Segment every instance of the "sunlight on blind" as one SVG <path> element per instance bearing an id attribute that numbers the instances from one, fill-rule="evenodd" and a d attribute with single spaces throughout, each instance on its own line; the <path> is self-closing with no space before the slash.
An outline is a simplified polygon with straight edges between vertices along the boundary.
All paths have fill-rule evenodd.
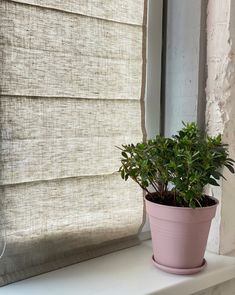
<path id="1" fill-rule="evenodd" d="M 119 165 L 119 152 L 115 147 L 125 143 L 136 142 L 143 140 L 143 94 L 145 75 L 145 37 L 146 3 L 141 0 L 113 0 L 109 1 L 97 0 L 58 1 L 54 0 L 22 0 L 14 1 L 4 0 L 0 2 L 1 68 L 0 88 L 1 152 L 1 214 L 2 232 L 6 231 L 6 250 L 0 262 L 0 286 L 8 283 L 126 247 L 136 244 L 138 240 L 138 232 L 143 220 L 143 208 L 142 191 L 132 182 L 123 182 L 117 172 Z"/>

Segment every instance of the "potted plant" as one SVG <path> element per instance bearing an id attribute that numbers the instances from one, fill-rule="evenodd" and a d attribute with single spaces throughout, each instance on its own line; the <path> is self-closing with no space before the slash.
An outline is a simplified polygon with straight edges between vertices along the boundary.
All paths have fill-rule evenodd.
<path id="1" fill-rule="evenodd" d="M 122 154 L 120 171 L 121 177 L 125 180 L 131 177 L 146 193 L 145 198 L 146 210 L 149 216 L 153 248 L 153 263 L 159 268 L 171 273 L 184 274 L 190 274 L 200 271 L 206 264 L 204 257 L 211 221 L 215 215 L 217 205 L 218 201 L 212 197 L 208 196 L 204 193 L 204 189 L 207 184 L 219 186 L 218 180 L 223 176 L 220 168 L 225 166 L 234 174 L 233 164 L 234 160 L 229 158 L 227 146 L 221 142 L 221 135 L 214 137 L 204 136 L 199 130 L 195 123 L 187 123 L 177 134 L 171 138 L 167 138 L 160 136 L 142 143 L 124 145 L 120 148 Z"/>

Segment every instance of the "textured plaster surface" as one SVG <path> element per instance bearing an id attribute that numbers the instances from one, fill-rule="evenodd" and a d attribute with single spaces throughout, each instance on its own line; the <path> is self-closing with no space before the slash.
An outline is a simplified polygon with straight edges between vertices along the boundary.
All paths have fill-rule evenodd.
<path id="1" fill-rule="evenodd" d="M 231 0 L 230 9 L 230 37 L 231 49 L 229 55 L 228 75 L 229 79 L 230 87 L 230 95 L 227 100 L 226 110 L 229 118 L 225 121 L 224 133 L 223 131 L 224 142 L 229 143 L 229 152 L 231 157 L 235 160 L 235 1 Z M 226 171 L 225 175 L 228 181 L 223 181 L 223 186 L 222 197 L 224 200 L 222 204 L 221 242 L 220 249 L 220 253 L 225 253 L 230 252 L 235 250 L 235 176 L 231 174 Z"/>
<path id="2" fill-rule="evenodd" d="M 207 38 L 208 43 L 207 50 L 207 55 L 208 77 L 206 90 L 207 94 L 206 120 L 207 124 L 207 132 L 211 135 L 216 135 L 220 133 L 223 135 L 223 141 L 229 144 L 229 150 L 231 157 L 235 158 L 235 61 L 234 57 L 235 31 L 235 3 L 231 0 L 209 0 L 208 5 L 207 30 Z M 235 204 L 235 182 L 234 176 L 224 171 L 227 181 L 222 181 L 220 188 L 210 187 L 212 195 L 221 200 L 215 220 L 213 222 L 208 244 L 208 249 L 214 252 L 223 254 L 231 251 L 235 249 L 235 216 L 234 212 Z"/>
<path id="3" fill-rule="evenodd" d="M 227 106 L 231 93 L 231 72 L 232 68 L 231 55 L 231 47 L 230 28 L 229 24 L 230 18 L 230 0 L 226 0 L 222 1 L 218 0 L 209 0 L 207 9 L 208 13 L 207 22 L 207 36 L 208 40 L 207 54 L 208 76 L 206 92 L 207 90 L 207 108 L 206 112 L 208 132 L 209 134 L 213 135 L 224 132 L 225 124 L 229 119 L 229 110 Z"/>

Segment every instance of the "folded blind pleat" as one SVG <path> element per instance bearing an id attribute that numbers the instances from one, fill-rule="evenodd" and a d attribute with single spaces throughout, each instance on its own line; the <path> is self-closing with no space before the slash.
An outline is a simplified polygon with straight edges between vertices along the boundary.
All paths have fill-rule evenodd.
<path id="1" fill-rule="evenodd" d="M 144 0 L 130 0 L 126 1 L 120 0 L 108 0 L 108 4 L 106 0 L 72 0 L 68 1 L 60 0 L 9 0 L 9 1 L 21 3 L 38 6 L 40 7 L 58 10 L 64 12 L 83 15 L 85 16 L 103 19 L 107 21 L 111 21 L 141 26 L 143 25 L 143 14 L 145 2 Z"/>
<path id="2" fill-rule="evenodd" d="M 0 6 L 1 29 L 3 37 L 2 53 L 4 57 L 1 87 L 2 94 L 10 95 L 33 96 L 114 99 L 139 99 L 141 90 L 142 42 L 142 27 L 134 27 L 122 24 L 116 24 L 77 15 L 64 14 L 60 11 L 55 11 L 19 3 L 1 1 Z"/>
<path id="3" fill-rule="evenodd" d="M 145 74 L 145 31 L 146 5 L 145 1 L 104 1 L 100 0 L 76 1 L 32 0 L 18 1 L 3 0 L 0 4 L 0 60 L 1 66 L 0 89 L 0 138 L 1 158 L 0 189 L 1 243 L 5 238 L 7 244 L 5 252 L 0 262 L 0 286 L 34 275 L 127 247 L 138 243 L 138 233 L 143 222 L 143 201 L 142 192 L 133 182 L 123 182 L 117 172 L 120 161 L 120 153 L 116 147 L 126 143 L 142 141 L 144 135 L 144 109 L 143 105 Z"/>

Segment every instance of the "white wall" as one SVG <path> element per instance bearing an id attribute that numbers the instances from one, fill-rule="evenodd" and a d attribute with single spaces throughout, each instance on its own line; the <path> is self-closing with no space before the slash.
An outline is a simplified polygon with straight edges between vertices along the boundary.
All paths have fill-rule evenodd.
<path id="1" fill-rule="evenodd" d="M 208 34 L 207 59 L 208 69 L 207 92 L 207 108 L 206 112 L 207 130 L 209 134 L 214 135 L 222 133 L 224 142 L 229 144 L 229 151 L 232 158 L 235 158 L 235 57 L 235 2 L 232 0 L 209 0 L 208 7 L 207 36 Z M 235 216 L 234 212 L 235 208 L 235 176 L 229 173 L 224 168 L 225 176 L 228 181 L 221 181 L 221 188 L 211 188 L 211 193 L 220 200 L 220 206 L 215 220 L 213 221 L 212 228 L 209 238 L 208 248 L 212 251 L 223 254 L 230 252 L 235 250 Z"/>

